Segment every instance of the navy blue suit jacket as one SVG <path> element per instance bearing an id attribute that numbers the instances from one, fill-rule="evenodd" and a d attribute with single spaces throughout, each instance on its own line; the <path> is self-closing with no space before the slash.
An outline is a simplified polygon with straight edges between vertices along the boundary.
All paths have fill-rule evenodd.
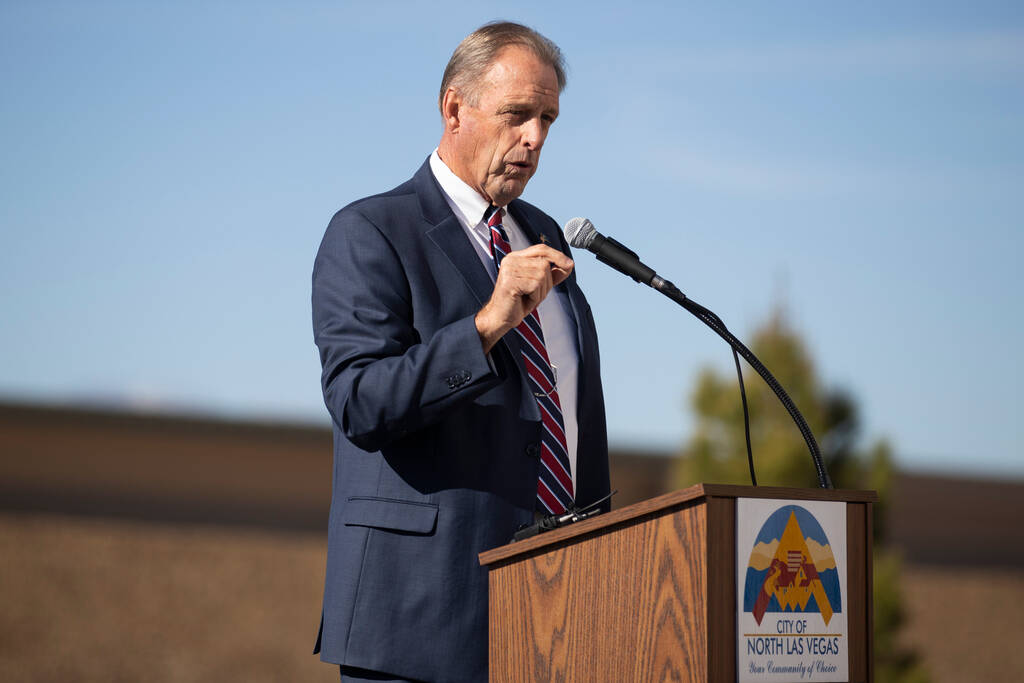
<path id="1" fill-rule="evenodd" d="M 487 578 L 476 554 L 507 543 L 518 526 L 533 521 L 538 476 L 541 429 L 539 410 L 523 372 L 515 332 L 507 334 L 486 359 L 473 319 L 493 291 L 491 279 L 425 162 L 413 178 L 390 192 L 357 201 L 334 215 L 320 247 L 313 272 L 313 328 L 322 363 L 322 388 L 334 428 L 334 466 L 322 624 L 317 644 L 323 660 L 428 681 L 487 680 Z M 572 274 L 559 288 L 577 326 L 579 346 L 577 501 L 585 505 L 607 495 L 609 488 L 607 443 L 596 334 L 591 311 Z M 532 242 L 544 241 L 570 253 L 556 222 L 534 207 L 517 199 L 507 208 Z"/>

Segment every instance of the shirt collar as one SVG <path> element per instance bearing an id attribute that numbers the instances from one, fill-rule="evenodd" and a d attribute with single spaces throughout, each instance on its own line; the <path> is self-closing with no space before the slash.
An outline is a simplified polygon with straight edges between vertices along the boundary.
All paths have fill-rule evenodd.
<path id="1" fill-rule="evenodd" d="M 484 216 L 490 207 L 490 203 L 454 173 L 438 155 L 436 147 L 429 159 L 431 171 L 457 213 L 462 223 L 470 228 L 474 228 L 483 221 Z"/>

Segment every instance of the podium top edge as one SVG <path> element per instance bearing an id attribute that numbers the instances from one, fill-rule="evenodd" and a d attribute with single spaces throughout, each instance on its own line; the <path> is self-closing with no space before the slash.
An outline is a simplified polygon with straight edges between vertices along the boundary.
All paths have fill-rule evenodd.
<path id="1" fill-rule="evenodd" d="M 478 557 L 481 565 L 490 565 L 515 556 L 547 547 L 605 528 L 625 523 L 638 518 L 655 514 L 663 510 L 710 498 L 755 498 L 789 500 L 831 501 L 853 503 L 873 503 L 879 501 L 876 491 L 856 490 L 820 489 L 710 484 L 702 483 L 599 515 L 565 527 L 544 533 L 525 540 L 512 543 L 480 553 Z"/>
<path id="2" fill-rule="evenodd" d="M 773 487 L 767 486 L 752 486 L 717 484 L 699 484 L 686 490 L 700 488 L 705 495 L 714 497 L 783 499 L 832 501 L 862 503 L 874 503 L 879 501 L 877 492 L 869 490 Z"/>

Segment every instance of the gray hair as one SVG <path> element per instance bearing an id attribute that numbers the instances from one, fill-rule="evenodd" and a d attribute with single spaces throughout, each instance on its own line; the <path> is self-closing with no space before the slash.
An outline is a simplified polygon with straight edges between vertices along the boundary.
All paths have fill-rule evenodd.
<path id="1" fill-rule="evenodd" d="M 470 104 L 475 106 L 478 101 L 481 82 L 485 74 L 503 49 L 512 46 L 524 46 L 543 62 L 551 66 L 555 72 L 560 93 L 566 86 L 566 70 L 564 57 L 556 44 L 531 28 L 512 22 L 495 21 L 484 25 L 465 38 L 455 50 L 446 67 L 441 84 L 438 103 L 440 109 L 443 105 L 443 99 L 448 89 L 453 88 L 462 94 Z"/>

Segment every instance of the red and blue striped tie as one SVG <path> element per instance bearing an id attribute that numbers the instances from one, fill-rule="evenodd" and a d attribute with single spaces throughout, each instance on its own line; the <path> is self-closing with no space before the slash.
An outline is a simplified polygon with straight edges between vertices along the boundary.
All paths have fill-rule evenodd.
<path id="1" fill-rule="evenodd" d="M 540 506 L 550 514 L 562 513 L 573 505 L 574 496 L 561 405 L 556 386 L 556 378 L 547 353 L 539 317 L 535 309 L 515 329 L 522 341 L 522 354 L 524 363 L 542 418 L 541 460 L 542 464 L 537 489 L 537 496 Z M 502 224 L 502 210 L 495 210 L 488 222 L 491 238 L 491 252 L 496 268 L 500 268 L 502 259 L 512 250 Z"/>

